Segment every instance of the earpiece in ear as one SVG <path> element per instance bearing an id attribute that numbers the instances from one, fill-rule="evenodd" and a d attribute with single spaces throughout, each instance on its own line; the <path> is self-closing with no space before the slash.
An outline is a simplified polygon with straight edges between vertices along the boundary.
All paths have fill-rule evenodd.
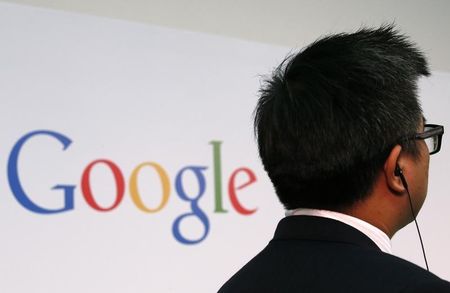
<path id="1" fill-rule="evenodd" d="M 397 165 L 396 165 L 394 173 L 395 176 L 399 176 L 403 175 L 402 169 Z"/>
<path id="2" fill-rule="evenodd" d="M 394 175 L 400 177 L 402 183 L 405 188 L 408 189 L 408 185 L 402 170 L 397 164 L 396 167 L 394 171 Z"/>

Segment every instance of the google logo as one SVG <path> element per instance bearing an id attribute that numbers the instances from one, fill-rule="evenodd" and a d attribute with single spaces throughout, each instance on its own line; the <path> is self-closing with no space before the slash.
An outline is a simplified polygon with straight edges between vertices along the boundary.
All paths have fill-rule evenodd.
<path id="1" fill-rule="evenodd" d="M 167 172 L 158 162 L 148 161 L 141 163 L 135 167 L 126 181 L 123 173 L 118 165 L 111 160 L 102 158 L 94 160 L 87 165 L 82 172 L 80 184 L 81 193 L 87 205 L 99 212 L 109 212 L 117 208 L 121 203 L 125 195 L 126 187 L 133 203 L 139 211 L 150 214 L 157 213 L 166 207 L 173 187 L 177 196 L 190 204 L 190 210 L 175 218 L 172 225 L 172 233 L 176 240 L 183 244 L 198 244 L 207 237 L 210 227 L 208 216 L 199 206 L 198 202 L 204 195 L 207 183 L 205 176 L 206 166 L 190 165 L 180 168 L 172 182 Z M 65 135 L 51 130 L 37 130 L 22 136 L 14 145 L 10 153 L 7 164 L 8 182 L 13 195 L 20 205 L 29 211 L 39 214 L 56 214 L 73 211 L 76 185 L 68 184 L 56 184 L 52 189 L 58 191 L 63 200 L 62 206 L 52 209 L 44 207 L 33 201 L 26 193 L 22 185 L 18 168 L 18 160 L 24 145 L 33 138 L 39 136 L 46 136 L 61 144 L 64 152 L 70 147 L 72 140 Z M 255 173 L 247 167 L 239 167 L 232 172 L 228 179 L 227 186 L 228 195 L 231 205 L 239 214 L 248 215 L 255 213 L 256 208 L 251 209 L 243 206 L 238 197 L 238 191 L 248 187 L 257 181 Z M 113 175 L 115 188 L 114 202 L 108 206 L 103 206 L 98 203 L 91 187 L 91 173 L 99 164 L 107 167 Z M 139 189 L 139 173 L 145 168 L 150 168 L 157 173 L 161 186 L 161 192 L 159 204 L 151 207 L 145 204 L 142 199 L 143 195 Z M 221 157 L 221 141 L 211 141 L 213 157 L 214 199 L 214 213 L 228 213 L 223 207 Z M 197 238 L 190 238 L 184 235 L 180 224 L 188 217 L 195 217 L 201 222 L 203 229 L 202 235 Z M 193 177 L 198 187 L 195 194 L 188 194 L 184 185 L 184 179 L 186 175 Z M 239 175 L 240 181 L 244 178 L 244 182 L 236 182 Z"/>

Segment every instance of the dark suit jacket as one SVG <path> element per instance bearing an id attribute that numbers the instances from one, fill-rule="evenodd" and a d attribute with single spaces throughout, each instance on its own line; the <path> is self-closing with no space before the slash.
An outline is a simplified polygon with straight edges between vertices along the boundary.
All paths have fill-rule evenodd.
<path id="1" fill-rule="evenodd" d="M 450 283 L 409 262 L 389 254 L 383 253 L 370 238 L 356 229 L 341 222 L 325 218 L 310 216 L 290 216 L 281 220 L 276 230 L 273 240 L 256 256 L 223 285 L 219 292 L 330 292 L 450 292 Z"/>

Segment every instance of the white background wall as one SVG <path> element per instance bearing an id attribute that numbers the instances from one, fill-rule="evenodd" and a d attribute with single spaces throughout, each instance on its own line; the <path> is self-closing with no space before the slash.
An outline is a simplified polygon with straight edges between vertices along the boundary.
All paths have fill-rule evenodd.
<path id="1" fill-rule="evenodd" d="M 213 292 L 235 271 L 266 244 L 283 212 L 260 165 L 252 137 L 251 114 L 255 104 L 260 74 L 268 73 L 289 52 L 291 48 L 152 26 L 145 24 L 0 3 L 0 99 L 1 103 L 0 184 L 0 274 L 0 291 L 11 292 Z M 144 214 L 133 205 L 127 188 L 122 205 L 108 213 L 100 213 L 91 209 L 83 199 L 80 189 L 81 173 L 89 162 L 99 158 L 109 158 L 121 168 L 127 183 L 132 170 L 143 161 L 156 161 L 167 170 L 173 188 L 167 206 L 158 214 Z M 449 279 L 448 264 L 450 257 L 446 249 L 450 244 L 448 180 L 450 152 L 445 137 L 442 152 L 431 159 L 429 195 L 419 218 L 432 272 Z M 200 204 L 210 221 L 210 232 L 205 240 L 194 246 L 183 245 L 176 241 L 171 230 L 174 219 L 189 210 L 189 204 L 177 197 L 173 189 L 174 176 L 185 165 L 200 165 L 208 167 L 205 173 L 207 188 Z M 39 137 L 26 145 L 19 161 L 20 174 L 25 189 L 38 202 L 51 208 L 61 205 L 61 194 L 49 188 L 58 183 L 76 184 L 74 210 L 63 214 L 44 216 L 27 211 L 15 199 L 9 187 L 6 166 L 12 147 L 22 135 L 37 129 L 48 129 L 62 133 L 74 140 L 66 152 L 51 138 Z M 430 122 L 444 124 L 449 130 L 450 78 L 448 73 L 436 71 L 434 77 L 421 83 L 421 94 L 426 116 Z M 242 216 L 232 208 L 226 190 L 227 180 L 233 170 L 245 165 L 256 172 L 258 181 L 239 195 L 244 206 L 259 208 L 253 216 Z M 214 214 L 214 182 L 210 140 L 222 140 L 223 201 L 228 214 Z M 409 226 L 394 237 L 394 254 L 423 265 L 418 239 L 413 226 Z M 108 205 L 115 190 L 107 169 L 99 168 L 92 176 L 93 187 L 102 204 Z M 141 184 L 147 205 L 157 205 L 159 191 L 155 173 L 145 172 L 151 185 Z M 186 222 L 185 230 L 194 238 L 202 232 L 202 226 L 194 220 Z M 445 41 L 447 34 L 428 39 L 433 49 L 426 49 L 431 56 L 439 56 L 436 44 Z M 328 17 L 323 31 L 338 31 L 341 25 L 350 26 L 352 22 L 332 26 L 332 18 Z M 309 29 L 300 29 L 299 43 L 310 42 Z M 188 177 L 186 186 L 191 193 L 196 191 L 195 181 Z M 322 19 L 311 19 L 311 27 L 321 27 Z M 441 14 L 436 9 L 436 17 L 427 16 L 424 21 L 439 20 Z M 365 17 L 360 15 L 351 20 L 356 22 Z"/>
<path id="2" fill-rule="evenodd" d="M 311 42 L 321 35 L 332 32 L 339 32 L 343 30 L 352 30 L 362 25 L 378 25 L 384 22 L 396 22 L 401 29 L 419 43 L 428 55 L 434 70 L 450 70 L 450 58 L 448 58 L 448 49 L 450 45 L 450 20 L 448 16 L 450 9 L 450 0 L 379 0 L 375 1 L 365 0 L 343 0 L 339 1 L 327 0 L 233 0 L 228 1 L 214 0 L 93 0 L 6 0 L 9 2 L 46 7 L 154 24 L 188 30 L 217 34 L 290 47 L 300 47 Z"/>

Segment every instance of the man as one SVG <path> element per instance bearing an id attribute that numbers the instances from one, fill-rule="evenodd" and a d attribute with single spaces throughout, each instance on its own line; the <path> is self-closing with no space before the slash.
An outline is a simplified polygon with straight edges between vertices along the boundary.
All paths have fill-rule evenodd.
<path id="1" fill-rule="evenodd" d="M 297 54 L 286 59 L 263 85 L 255 114 L 255 127 L 261 159 L 280 200 L 287 210 L 288 216 L 280 221 L 273 239 L 268 246 L 232 277 L 218 292 L 450 292 L 450 283 L 411 263 L 391 255 L 390 239 L 400 229 L 414 220 L 426 197 L 428 178 L 429 155 L 439 151 L 443 130 L 442 126 L 426 125 L 417 97 L 417 81 L 419 77 L 430 75 L 423 55 L 405 36 L 401 35 L 389 25 L 376 29 L 362 29 L 354 33 L 332 35 L 318 40 Z"/>

